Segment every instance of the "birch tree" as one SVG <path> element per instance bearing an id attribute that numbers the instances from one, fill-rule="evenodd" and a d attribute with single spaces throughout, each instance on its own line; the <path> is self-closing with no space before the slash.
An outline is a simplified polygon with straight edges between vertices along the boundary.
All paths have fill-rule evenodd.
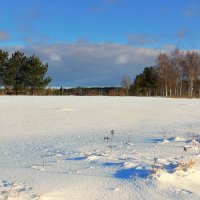
<path id="1" fill-rule="evenodd" d="M 195 51 L 187 51 L 185 57 L 185 67 L 184 69 L 185 73 L 188 83 L 188 93 L 189 97 L 193 97 L 194 91 L 194 85 L 195 81 L 197 81 L 200 74 L 200 55 Z"/>
<path id="2" fill-rule="evenodd" d="M 170 61 L 169 56 L 165 53 L 160 53 L 157 59 L 157 69 L 158 75 L 162 85 L 164 88 L 165 92 L 165 96 L 167 97 L 169 92 L 169 80 L 171 73 L 172 70 L 171 69 Z"/>

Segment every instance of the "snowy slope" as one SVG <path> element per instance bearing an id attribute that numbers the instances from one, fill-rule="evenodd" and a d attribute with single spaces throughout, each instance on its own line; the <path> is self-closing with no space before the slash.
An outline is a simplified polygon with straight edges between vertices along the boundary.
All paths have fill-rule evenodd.
<path id="1" fill-rule="evenodd" d="M 135 97 L 47 97 L 0 96 L 0 103 L 0 193 L 0 199 L 38 199 L 47 200 L 96 199 L 100 200 L 111 199 L 121 200 L 126 199 L 200 199 L 200 168 L 199 141 L 194 145 L 192 141 L 194 135 L 199 134 L 200 126 L 199 118 L 200 114 L 200 100 L 192 99 L 139 98 Z M 186 170 L 179 169 L 179 164 L 189 163 L 192 159 L 195 163 L 193 167 Z M 156 173 L 152 173 L 154 160 L 156 159 Z M 109 131 L 114 130 L 113 137 Z M 188 150 L 184 151 L 184 145 Z M 108 141 L 105 137 L 109 137 Z"/>

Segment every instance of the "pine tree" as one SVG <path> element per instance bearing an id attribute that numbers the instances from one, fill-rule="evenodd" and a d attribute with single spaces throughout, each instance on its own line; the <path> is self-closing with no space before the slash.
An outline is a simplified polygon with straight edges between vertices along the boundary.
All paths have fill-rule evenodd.
<path id="1" fill-rule="evenodd" d="M 8 63 L 8 52 L 6 52 L 0 49 L 0 85 L 4 85 L 4 82 L 5 70 Z"/>
<path id="2" fill-rule="evenodd" d="M 151 96 L 152 94 L 152 90 L 155 90 L 157 86 L 157 76 L 155 68 L 151 67 L 145 67 L 143 73 L 143 85 L 146 95 L 147 96 Z"/>
<path id="3" fill-rule="evenodd" d="M 144 77 L 142 73 L 138 75 L 137 75 L 135 79 L 132 87 L 131 87 L 133 91 L 133 94 L 138 96 L 142 94 L 144 91 Z"/>
<path id="4" fill-rule="evenodd" d="M 16 52 L 12 54 L 11 58 L 10 58 L 7 66 L 5 70 L 5 72 L 4 83 L 5 87 L 11 87 L 14 91 L 17 96 L 18 92 L 18 91 L 24 88 L 23 75 L 24 77 L 24 69 L 26 65 L 26 57 L 23 52 L 17 51 Z"/>
<path id="5" fill-rule="evenodd" d="M 27 63 L 25 68 L 25 72 L 24 81 L 26 86 L 31 89 L 31 94 L 34 95 L 38 90 L 39 89 L 46 87 L 51 81 L 51 78 L 49 77 L 45 77 L 45 75 L 48 69 L 48 64 L 42 64 L 42 61 L 37 56 L 33 55 L 27 59 Z"/>

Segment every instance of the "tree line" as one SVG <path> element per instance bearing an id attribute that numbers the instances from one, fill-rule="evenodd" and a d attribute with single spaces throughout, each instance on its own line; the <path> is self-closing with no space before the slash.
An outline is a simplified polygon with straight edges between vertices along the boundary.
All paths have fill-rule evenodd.
<path id="1" fill-rule="evenodd" d="M 34 95 L 38 93 L 39 90 L 45 88 L 51 81 L 51 77 L 47 76 L 48 77 L 45 76 L 48 69 L 48 64 L 43 64 L 41 59 L 38 57 L 34 55 L 28 57 L 22 52 L 18 51 L 14 52 L 10 57 L 8 53 L 9 52 L 4 51 L 0 49 L 0 86 L 4 88 L 4 94 L 16 94 L 14 95 L 21 94 L 30 94 Z"/>
<path id="2" fill-rule="evenodd" d="M 164 96 L 169 97 L 167 96 L 174 97 L 200 97 L 200 55 L 198 51 L 181 51 L 178 49 L 176 49 L 170 53 L 160 53 L 157 58 L 154 66 L 144 68 L 143 72 L 137 75 L 133 83 L 129 85 L 128 92 L 129 95 L 146 96 Z M 125 80 L 123 80 L 123 84 L 125 88 Z"/>
<path id="3" fill-rule="evenodd" d="M 41 59 L 34 55 L 27 57 L 23 52 L 17 51 L 10 55 L 7 52 L 0 49 L 0 94 L 3 90 L 3 94 L 15 94 L 50 95 L 83 95 L 94 96 L 98 95 L 115 96 L 148 96 L 193 97 L 200 97 L 200 55 L 198 51 L 181 51 L 177 49 L 169 53 L 160 53 L 157 58 L 154 66 L 145 67 L 142 73 L 138 74 L 132 84 L 128 76 L 122 78 L 122 87 L 107 87 L 103 88 L 99 87 L 87 88 L 88 87 L 64 88 L 45 88 L 51 81 L 51 77 L 47 76 L 46 75 L 48 68 L 48 64 L 43 64 Z"/>
<path id="4" fill-rule="evenodd" d="M 57 91 L 58 96 L 59 95 L 68 95 L 85 96 L 125 96 L 126 94 L 125 90 L 121 87 L 84 87 L 66 88 L 62 88 L 62 87 L 58 90 L 54 90 L 55 93 Z"/>

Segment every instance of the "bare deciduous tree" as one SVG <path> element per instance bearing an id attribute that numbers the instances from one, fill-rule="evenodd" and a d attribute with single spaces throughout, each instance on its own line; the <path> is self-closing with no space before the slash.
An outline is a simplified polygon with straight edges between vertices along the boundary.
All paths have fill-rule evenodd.
<path id="1" fill-rule="evenodd" d="M 171 61 L 172 73 L 173 71 L 172 76 L 173 80 L 172 81 L 174 88 L 174 92 L 175 96 L 181 96 L 182 94 L 182 89 L 183 73 L 183 64 L 184 60 L 183 55 L 180 51 L 179 49 L 175 49 L 171 54 L 170 59 Z"/>
<path id="2" fill-rule="evenodd" d="M 187 79 L 188 83 L 188 93 L 189 97 L 193 97 L 194 88 L 194 84 L 196 80 L 197 81 L 200 74 L 200 55 L 195 51 L 187 51 L 185 57 L 185 62 L 184 69 L 185 75 Z"/>
<path id="3" fill-rule="evenodd" d="M 169 90 L 169 80 L 171 73 L 171 68 L 169 56 L 165 53 L 160 53 L 157 60 L 157 70 L 160 81 L 160 82 L 164 88 L 165 92 L 165 96 L 168 96 Z"/>
<path id="4" fill-rule="evenodd" d="M 129 90 L 131 83 L 129 76 L 124 76 L 122 79 L 122 83 L 121 83 L 123 88 L 125 89 L 126 93 L 127 96 L 129 92 Z"/>

